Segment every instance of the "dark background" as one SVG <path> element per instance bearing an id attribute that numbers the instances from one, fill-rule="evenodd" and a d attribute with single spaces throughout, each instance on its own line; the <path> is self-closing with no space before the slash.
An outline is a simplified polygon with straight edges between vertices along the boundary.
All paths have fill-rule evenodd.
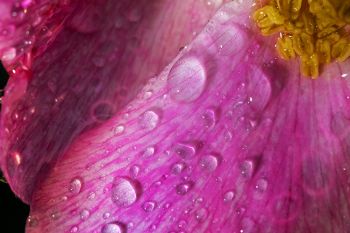
<path id="1" fill-rule="evenodd" d="M 29 211 L 29 207 L 22 202 L 14 195 L 10 189 L 8 184 L 1 181 L 1 177 L 3 177 L 0 170 L 0 233 L 24 233 L 25 229 L 26 218 L 28 217 Z M 3 90 L 8 80 L 8 76 L 0 60 L 0 97 L 4 95 Z M 0 103 L 0 110 L 1 108 L 1 101 Z"/>

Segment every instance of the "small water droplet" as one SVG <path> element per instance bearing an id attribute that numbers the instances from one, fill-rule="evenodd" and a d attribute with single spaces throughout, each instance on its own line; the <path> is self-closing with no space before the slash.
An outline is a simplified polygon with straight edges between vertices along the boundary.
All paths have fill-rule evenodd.
<path id="1" fill-rule="evenodd" d="M 187 181 L 177 185 L 176 188 L 176 193 L 179 195 L 184 195 L 188 193 L 193 187 L 194 186 L 194 182 L 190 181 Z"/>
<path id="2" fill-rule="evenodd" d="M 155 209 L 156 203 L 153 201 L 149 201 L 145 202 L 142 206 L 143 210 L 146 212 L 151 212 Z"/>
<path id="3" fill-rule="evenodd" d="M 101 233 L 124 233 L 126 232 L 125 227 L 123 224 L 116 222 L 112 222 L 114 223 L 109 223 L 103 226 Z"/>
<path id="4" fill-rule="evenodd" d="M 107 101 L 100 101 L 92 106 L 92 118 L 98 122 L 102 122 L 106 121 L 112 117 L 114 112 L 114 105 L 111 103 Z"/>
<path id="5" fill-rule="evenodd" d="M 144 151 L 143 155 L 146 157 L 148 157 L 154 155 L 155 151 L 155 147 L 153 146 L 148 146 Z"/>
<path id="6" fill-rule="evenodd" d="M 54 212 L 50 214 L 50 218 L 53 220 L 55 220 L 59 219 L 59 213 L 58 212 Z"/>
<path id="7" fill-rule="evenodd" d="M 154 110 L 147 110 L 140 116 L 139 123 L 141 127 L 142 128 L 143 128 L 150 131 L 151 130 L 155 129 L 158 125 L 160 121 L 160 114 L 158 113 Z"/>
<path id="8" fill-rule="evenodd" d="M 177 163 L 173 164 L 172 169 L 171 169 L 173 174 L 178 175 L 182 173 L 186 167 L 186 164 L 181 162 L 179 163 Z"/>
<path id="9" fill-rule="evenodd" d="M 116 177 L 113 182 L 112 193 L 112 200 L 117 206 L 122 207 L 127 207 L 135 203 L 139 197 L 141 189 L 140 190 L 140 185 L 137 180 L 132 180 L 128 178 L 124 177 Z"/>
<path id="10" fill-rule="evenodd" d="M 170 70 L 167 83 L 170 90 L 169 94 L 172 99 L 177 102 L 191 102 L 197 99 L 201 95 L 204 90 L 206 82 L 207 77 L 206 72 L 203 65 L 197 58 L 193 57 L 186 57 L 178 60 Z"/>
<path id="11" fill-rule="evenodd" d="M 70 183 L 69 190 L 71 193 L 76 194 L 80 193 L 80 192 L 82 188 L 82 183 L 83 183 L 81 178 L 74 178 Z"/>
<path id="12" fill-rule="evenodd" d="M 200 160 L 200 166 L 204 169 L 210 172 L 211 172 L 215 171 L 218 166 L 220 162 L 220 156 L 215 154 L 204 155 Z"/>
<path id="13" fill-rule="evenodd" d="M 257 191 L 263 193 L 261 192 L 265 192 L 268 186 L 268 183 L 266 179 L 262 178 L 260 179 L 256 182 L 256 186 L 255 187 Z"/>
<path id="14" fill-rule="evenodd" d="M 77 226 L 73 226 L 70 230 L 71 233 L 74 233 L 78 232 L 79 228 Z"/>
<path id="15" fill-rule="evenodd" d="M 196 212 L 195 217 L 197 221 L 202 222 L 208 217 L 208 212 L 206 208 L 202 208 L 197 211 Z"/>
<path id="16" fill-rule="evenodd" d="M 255 167 L 255 164 L 253 160 L 246 160 L 242 162 L 240 168 L 242 176 L 246 178 L 251 178 L 253 175 Z"/>
<path id="17" fill-rule="evenodd" d="M 108 219 L 110 217 L 110 213 L 108 212 L 107 212 L 103 214 L 103 219 Z"/>
<path id="18" fill-rule="evenodd" d="M 204 126 L 208 129 L 212 129 L 216 124 L 218 120 L 218 114 L 216 109 L 211 108 L 206 110 L 205 111 L 201 117 L 203 121 Z"/>
<path id="19" fill-rule="evenodd" d="M 89 210 L 85 209 L 81 211 L 80 214 L 80 219 L 84 221 L 89 218 L 90 214 Z"/>
<path id="20" fill-rule="evenodd" d="M 114 132 L 115 135 L 118 135 L 123 133 L 125 129 L 125 126 L 123 125 L 119 125 L 115 127 Z"/>
<path id="21" fill-rule="evenodd" d="M 196 150 L 196 145 L 193 143 L 177 143 L 173 148 L 173 152 L 177 155 L 184 159 L 189 159 L 193 158 L 194 155 L 196 155 L 197 149 Z"/>
<path id="22" fill-rule="evenodd" d="M 36 227 L 38 224 L 38 219 L 34 217 L 30 216 L 28 216 L 27 223 L 29 227 Z"/>
<path id="23" fill-rule="evenodd" d="M 130 169 L 130 173 L 131 177 L 136 178 L 138 175 L 140 171 L 140 167 L 137 165 L 133 165 Z"/>
<path id="24" fill-rule="evenodd" d="M 235 196 L 235 193 L 231 190 L 226 192 L 225 191 L 224 198 L 224 202 L 229 202 L 233 200 Z"/>

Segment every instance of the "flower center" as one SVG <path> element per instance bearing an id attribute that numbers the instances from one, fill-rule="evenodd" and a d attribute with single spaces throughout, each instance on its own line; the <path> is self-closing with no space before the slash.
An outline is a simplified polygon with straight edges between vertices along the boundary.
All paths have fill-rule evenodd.
<path id="1" fill-rule="evenodd" d="M 303 75 L 315 78 L 319 76 L 320 67 L 333 61 L 343 62 L 350 56 L 350 42 L 348 25 L 350 22 L 350 1 L 346 0 L 268 0 L 266 5 L 256 10 L 253 14 L 253 18 L 263 35 L 271 35 L 277 33 L 281 34 L 277 40 L 276 47 L 279 54 L 282 58 L 288 60 L 296 57 L 300 57 L 300 70 Z"/>

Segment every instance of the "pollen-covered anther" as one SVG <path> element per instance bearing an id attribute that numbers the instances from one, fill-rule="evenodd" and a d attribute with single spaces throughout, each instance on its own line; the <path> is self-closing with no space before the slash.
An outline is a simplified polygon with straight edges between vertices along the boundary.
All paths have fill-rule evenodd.
<path id="1" fill-rule="evenodd" d="M 338 0 L 269 0 L 266 5 L 256 10 L 253 14 L 253 18 L 263 35 L 267 36 L 277 33 L 280 35 L 277 40 L 276 48 L 280 56 L 284 59 L 288 60 L 296 57 L 300 57 L 300 70 L 303 75 L 314 78 L 319 77 L 320 67 L 333 61 L 342 62 L 350 57 L 350 41 L 349 32 L 346 28 L 350 21 L 350 1 Z"/>

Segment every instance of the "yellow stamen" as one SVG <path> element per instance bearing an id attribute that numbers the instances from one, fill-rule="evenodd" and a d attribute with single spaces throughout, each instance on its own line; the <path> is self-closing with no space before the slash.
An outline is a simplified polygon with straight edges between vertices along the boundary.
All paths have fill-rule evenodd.
<path id="1" fill-rule="evenodd" d="M 319 73 L 320 67 L 333 61 L 343 62 L 350 57 L 350 39 L 347 25 L 350 24 L 350 0 L 269 0 L 267 4 L 253 13 L 253 18 L 263 35 L 270 35 L 276 33 L 281 33 L 276 44 L 277 51 L 282 58 L 288 60 L 299 56 L 301 65 L 300 64 L 301 73 L 306 76 L 310 76 L 314 78 L 318 77 Z"/>

